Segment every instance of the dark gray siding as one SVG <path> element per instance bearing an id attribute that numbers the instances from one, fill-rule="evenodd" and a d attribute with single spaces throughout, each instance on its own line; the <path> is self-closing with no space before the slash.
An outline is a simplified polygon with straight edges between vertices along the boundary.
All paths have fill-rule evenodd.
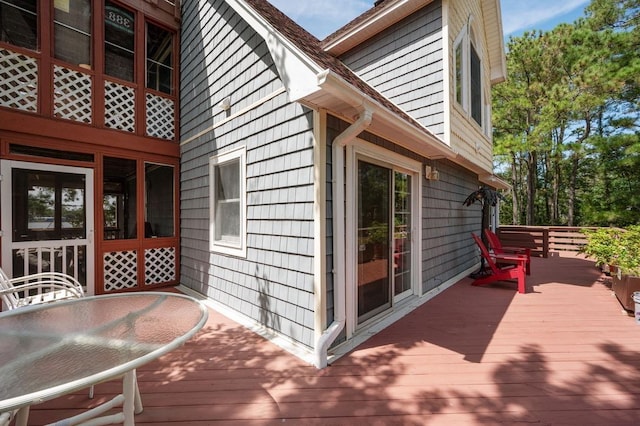
<path id="1" fill-rule="evenodd" d="M 181 144 L 181 283 L 306 346 L 313 346 L 314 315 L 313 260 L 313 116 L 311 111 L 298 104 L 288 103 L 286 93 L 282 92 L 237 117 L 232 115 L 282 88 L 282 84 L 263 40 L 221 0 L 201 4 L 184 1 L 181 52 L 181 140 L 189 142 Z M 237 147 L 245 147 L 247 154 L 247 259 L 209 252 L 209 157 Z M 214 107 L 226 96 L 230 96 L 232 106 L 228 113 Z M 233 116 L 231 120 L 212 129 L 212 125 Z"/>
<path id="2" fill-rule="evenodd" d="M 382 32 L 366 42 L 344 54 L 340 59 L 366 81 L 432 131 L 439 136 L 444 136 L 444 89 L 442 27 L 442 13 L 440 0 L 434 2 Z"/>
<path id="3" fill-rule="evenodd" d="M 474 243 L 471 237 L 471 231 L 480 234 L 481 222 L 481 206 L 477 203 L 467 207 L 463 206 L 463 202 L 473 191 L 477 190 L 479 183 L 476 175 L 459 166 L 447 161 L 430 162 L 426 164 L 435 165 L 439 173 L 440 178 L 437 182 L 423 179 L 423 188 L 422 207 L 423 235 L 422 260 L 423 292 L 429 291 L 463 271 L 471 267 L 480 260 Z"/>
<path id="4" fill-rule="evenodd" d="M 435 166 L 440 174 L 440 181 L 431 181 L 421 178 L 422 203 L 421 219 L 422 223 L 422 267 L 422 291 L 426 292 L 438 286 L 478 263 L 479 257 L 471 236 L 471 232 L 479 233 L 481 224 L 481 207 L 477 204 L 467 207 L 462 205 L 467 196 L 478 188 L 479 184 L 477 176 L 463 168 L 445 160 L 434 161 L 426 159 L 391 142 L 364 131 L 359 138 L 428 165 Z M 328 121 L 328 140 L 331 140 L 349 126 L 337 118 L 330 117 Z M 328 300 L 333 301 L 333 287 L 329 287 Z M 330 309 L 329 314 L 334 313 Z"/>

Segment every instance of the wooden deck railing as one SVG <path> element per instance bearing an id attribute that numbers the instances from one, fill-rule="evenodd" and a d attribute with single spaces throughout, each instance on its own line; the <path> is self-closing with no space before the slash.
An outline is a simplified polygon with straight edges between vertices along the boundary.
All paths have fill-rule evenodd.
<path id="1" fill-rule="evenodd" d="M 593 227 L 544 226 L 526 226 L 502 225 L 498 228 L 497 233 L 502 242 L 506 246 L 527 247 L 531 249 L 532 254 L 546 258 L 550 252 L 557 252 L 561 251 L 578 252 L 587 242 L 582 230 L 587 229 L 597 229 Z"/>

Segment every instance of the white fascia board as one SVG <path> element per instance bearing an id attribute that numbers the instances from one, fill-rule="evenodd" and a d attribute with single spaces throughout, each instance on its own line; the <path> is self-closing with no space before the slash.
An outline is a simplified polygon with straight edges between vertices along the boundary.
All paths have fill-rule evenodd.
<path id="1" fill-rule="evenodd" d="M 369 110 L 373 112 L 373 122 L 381 122 L 386 126 L 394 129 L 394 136 L 382 135 L 393 142 L 428 158 L 447 158 L 455 161 L 457 153 L 426 128 L 421 129 L 395 114 L 377 101 L 363 93 L 330 70 L 326 70 L 318 75 L 318 85 L 324 90 L 343 101 L 358 111 Z"/>
<path id="2" fill-rule="evenodd" d="M 500 83 L 506 80 L 507 74 L 503 27 L 501 12 L 501 7 L 500 0 L 483 0 L 482 7 L 484 14 L 490 14 L 490 20 L 486 15 L 484 23 L 485 29 L 489 25 L 495 25 L 496 27 L 493 33 L 496 37 L 493 37 L 493 40 L 488 40 L 490 53 L 490 80 L 492 85 Z"/>
<path id="3" fill-rule="evenodd" d="M 480 182 L 484 183 L 499 190 L 512 190 L 512 186 L 507 182 L 494 174 L 489 174 L 480 176 L 479 177 Z"/>
<path id="4" fill-rule="evenodd" d="M 324 46 L 324 50 L 335 55 L 339 55 L 350 49 L 354 43 L 360 43 L 358 35 L 366 32 L 370 30 L 376 33 L 381 31 L 387 27 L 409 15 L 434 0 L 396 0 L 377 6 L 381 10 L 374 14 L 337 38 Z M 370 37 L 374 34 L 369 34 L 364 37 L 365 39 Z"/>
<path id="5" fill-rule="evenodd" d="M 490 83 L 491 81 L 492 86 L 499 83 L 506 81 L 506 71 L 506 67 L 492 67 L 491 72 L 491 78 Z M 505 68 L 505 69 L 501 69 L 501 68 Z"/>
<path id="6" fill-rule="evenodd" d="M 504 190 L 512 188 L 510 184 L 505 181 L 494 174 L 492 170 L 485 169 L 474 161 L 461 154 L 457 154 L 455 158 L 452 161 L 477 174 L 480 182 L 486 184 L 495 188 Z"/>
<path id="7" fill-rule="evenodd" d="M 273 60 L 291 101 L 296 101 L 318 90 L 317 81 L 317 75 L 321 70 L 317 63 L 303 53 L 284 36 L 277 31 L 274 27 L 242 0 L 224 0 L 237 13 L 265 40 Z"/>
<path id="8" fill-rule="evenodd" d="M 358 110 L 369 109 L 363 107 L 369 104 L 373 104 L 375 101 L 347 82 L 341 77 L 337 75 L 333 71 L 326 69 L 319 73 L 316 77 L 318 86 L 350 106 Z"/>

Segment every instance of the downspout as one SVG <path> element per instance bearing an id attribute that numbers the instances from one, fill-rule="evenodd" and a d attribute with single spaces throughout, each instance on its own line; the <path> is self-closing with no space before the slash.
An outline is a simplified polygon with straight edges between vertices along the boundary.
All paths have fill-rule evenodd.
<path id="1" fill-rule="evenodd" d="M 314 352 L 314 365 L 318 368 L 325 368 L 327 364 L 327 354 L 328 348 L 344 328 L 346 323 L 346 295 L 345 246 L 346 240 L 344 220 L 345 215 L 344 178 L 344 147 L 351 143 L 360 133 L 370 125 L 373 115 L 373 111 L 365 107 L 355 122 L 333 140 L 332 149 L 333 165 L 332 169 L 333 177 L 333 251 L 334 267 L 333 271 L 334 279 L 333 291 L 334 297 L 334 318 L 332 323 L 317 340 Z"/>

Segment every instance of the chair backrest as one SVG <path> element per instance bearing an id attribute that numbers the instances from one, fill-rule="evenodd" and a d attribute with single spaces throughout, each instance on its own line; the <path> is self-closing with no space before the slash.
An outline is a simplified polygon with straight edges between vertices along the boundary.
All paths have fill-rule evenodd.
<path id="1" fill-rule="evenodd" d="M 471 232 L 472 237 L 480 249 L 482 257 L 486 260 L 493 273 L 497 273 L 499 270 L 493 258 L 479 236 Z"/>
<path id="2" fill-rule="evenodd" d="M 28 275 L 11 279 L 0 268 L 0 297 L 9 310 L 28 305 L 43 303 L 48 303 L 71 298 L 79 298 L 84 297 L 84 291 L 81 284 L 72 276 L 58 272 L 45 272 Z"/>
<path id="3" fill-rule="evenodd" d="M 486 236 L 490 246 L 494 251 L 494 252 L 499 253 L 498 254 L 503 252 L 502 247 L 502 245 L 498 237 L 493 231 L 488 228 L 485 228 L 485 236 Z"/>
<path id="4" fill-rule="evenodd" d="M 0 297 L 4 303 L 8 308 L 8 309 L 12 309 L 18 305 L 18 299 L 14 292 L 6 292 L 0 293 Z M 0 290 L 12 290 L 13 286 L 11 282 L 5 272 L 0 267 Z"/>

